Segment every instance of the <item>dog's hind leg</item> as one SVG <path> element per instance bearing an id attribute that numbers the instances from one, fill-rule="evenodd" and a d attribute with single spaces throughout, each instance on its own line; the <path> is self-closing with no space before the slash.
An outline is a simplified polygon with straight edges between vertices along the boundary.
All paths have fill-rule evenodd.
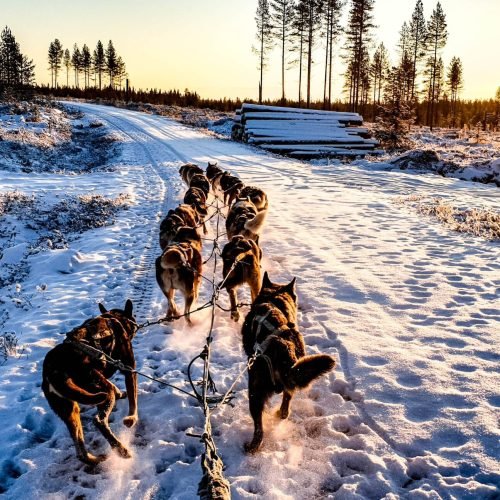
<path id="1" fill-rule="evenodd" d="M 174 288 L 170 288 L 165 295 L 166 295 L 168 302 L 167 318 L 171 320 L 173 320 L 177 315 L 178 317 L 179 313 L 174 300 L 175 293 L 175 289 Z"/>
<path id="2" fill-rule="evenodd" d="M 131 455 L 129 451 L 117 438 L 110 429 L 108 419 L 111 412 L 115 404 L 115 386 L 107 380 L 102 374 L 95 372 L 95 376 L 99 379 L 102 389 L 108 393 L 108 399 L 104 402 L 98 405 L 98 413 L 94 419 L 94 423 L 103 436 L 108 442 L 113 449 L 117 450 L 121 457 L 126 458 L 131 458 Z"/>
<path id="3" fill-rule="evenodd" d="M 285 389 L 283 393 L 282 403 L 280 408 L 277 413 L 277 415 L 282 419 L 284 419 L 288 418 L 290 411 L 290 404 L 293 394 L 289 392 Z"/>
<path id="4" fill-rule="evenodd" d="M 228 288 L 228 292 L 230 301 L 231 317 L 235 322 L 239 321 L 240 314 L 239 313 L 237 306 L 237 292 L 236 288 Z"/>
<path id="5" fill-rule="evenodd" d="M 67 427 L 75 446 L 77 457 L 83 462 L 89 465 L 95 465 L 105 460 L 108 456 L 102 455 L 95 456 L 87 451 L 84 442 L 84 435 L 80 417 L 80 410 L 78 405 L 76 402 L 60 398 L 58 396 L 48 397 L 50 406 L 54 409 L 55 413 L 63 420 Z"/>
<path id="6" fill-rule="evenodd" d="M 269 379 L 267 364 L 258 358 L 249 372 L 249 404 L 250 412 L 254 422 L 254 434 L 251 442 L 245 443 L 244 447 L 246 452 L 253 453 L 257 451 L 261 444 L 263 439 L 263 428 L 262 417 L 265 404 L 273 392 L 272 387 L 272 383 Z M 265 363 L 264 367 L 261 363 Z"/>
<path id="7" fill-rule="evenodd" d="M 192 326 L 192 321 L 190 317 L 190 310 L 193 303 L 196 297 L 195 296 L 195 292 L 193 291 L 188 291 L 190 292 L 186 292 L 185 299 L 185 307 L 184 312 L 186 320 L 189 326 Z"/>

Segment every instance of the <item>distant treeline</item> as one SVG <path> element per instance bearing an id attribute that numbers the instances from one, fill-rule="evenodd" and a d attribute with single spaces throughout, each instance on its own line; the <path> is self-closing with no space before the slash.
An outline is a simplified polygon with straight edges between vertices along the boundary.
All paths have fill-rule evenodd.
<path id="1" fill-rule="evenodd" d="M 49 46 L 48 55 L 49 68 L 51 72 L 51 86 L 55 88 L 59 87 L 58 77 L 64 66 L 66 87 L 70 87 L 70 71 L 74 77 L 73 85 L 79 90 L 81 82 L 80 78 L 83 77 L 82 87 L 86 89 L 92 87 L 101 89 L 107 85 L 112 89 L 121 89 L 128 76 L 124 60 L 118 54 L 111 39 L 105 50 L 102 41 L 98 41 L 92 54 L 87 44 L 83 44 L 81 50 L 75 42 L 72 52 L 67 48 L 65 50 L 57 37 Z"/>
<path id="2" fill-rule="evenodd" d="M 258 0 L 255 17 L 257 44 L 254 48 L 260 73 L 259 102 L 263 101 L 266 80 L 264 76 L 271 55 L 275 50 L 280 56 L 282 97 L 281 102 L 285 103 L 285 81 L 287 70 L 294 69 L 298 75 L 297 101 L 308 107 L 312 107 L 311 92 L 312 68 L 319 65 L 323 71 L 313 71 L 320 78 L 323 89 L 323 107 L 328 110 L 338 106 L 332 95 L 333 68 L 336 54 L 343 60 L 343 95 L 336 99 L 348 102 L 342 108 L 361 113 L 369 118 L 391 114 L 408 124 L 415 120 L 418 124 L 457 126 L 485 119 L 484 114 L 498 113 L 493 103 L 477 101 L 462 103 L 459 98 L 464 85 L 462 63 L 459 57 L 453 57 L 445 67 L 441 54 L 448 39 L 446 16 L 439 1 L 427 20 L 424 13 L 422 0 L 417 0 L 413 12 L 400 28 L 396 59 L 390 61 L 388 52 L 382 43 L 375 47 L 373 43 L 376 27 L 373 14 L 376 0 Z M 346 5 L 348 9 L 346 26 L 341 24 Z"/>
<path id="3" fill-rule="evenodd" d="M 176 90 L 163 91 L 158 89 L 145 90 L 130 88 L 128 92 L 125 90 L 105 88 L 101 90 L 94 88 L 83 89 L 71 87 L 64 87 L 55 89 L 48 86 L 38 86 L 34 90 L 41 94 L 57 97 L 68 97 L 92 100 L 100 99 L 108 101 L 119 101 L 188 107 L 207 108 L 230 113 L 241 107 L 242 102 L 255 102 L 254 100 L 246 98 L 242 100 L 226 98 L 218 99 L 209 99 L 200 97 L 198 93 L 187 89 L 183 92 Z M 486 127 L 498 126 L 500 118 L 500 88 L 495 99 L 459 101 L 457 113 L 457 125 L 461 127 L 465 125 Z M 437 126 L 449 126 L 448 119 L 451 103 L 446 99 L 441 99 L 438 103 Z M 427 108 L 427 103 L 425 100 L 417 104 L 415 125 L 425 125 L 425 115 Z M 276 99 L 278 100 L 265 100 L 264 104 L 277 106 L 284 105 L 292 107 L 299 107 L 298 101 Z M 366 121 L 371 121 L 376 110 L 377 104 L 367 103 L 365 107 L 364 117 Z M 349 102 L 336 101 L 332 103 L 332 109 L 339 111 L 350 111 Z M 324 109 L 324 101 L 311 101 L 310 107 L 314 109 Z M 302 101 L 301 106 L 305 105 Z"/>

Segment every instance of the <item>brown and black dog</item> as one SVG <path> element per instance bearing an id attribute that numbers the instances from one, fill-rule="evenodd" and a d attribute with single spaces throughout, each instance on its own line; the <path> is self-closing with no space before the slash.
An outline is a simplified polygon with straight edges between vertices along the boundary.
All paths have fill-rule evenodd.
<path id="1" fill-rule="evenodd" d="M 210 191 L 210 184 L 207 178 L 204 174 L 205 173 L 197 173 L 191 177 L 190 184 L 189 182 L 189 187 L 193 188 L 195 187 L 201 189 L 204 193 L 207 199 Z"/>
<path id="2" fill-rule="evenodd" d="M 125 370 L 126 393 L 121 391 L 108 379 L 117 371 L 116 367 L 108 363 L 103 356 L 93 354 L 92 348 L 96 348 L 112 358 L 121 361 L 125 366 L 135 369 L 135 361 L 132 346 L 132 340 L 137 330 L 137 325 L 132 313 L 133 306 L 131 301 L 127 300 L 124 309 L 113 309 L 108 311 L 99 303 L 101 316 L 88 320 L 67 334 L 66 341 L 56 346 L 47 353 L 43 365 L 43 374 L 42 389 L 50 406 L 66 425 L 74 442 L 78 459 L 88 464 L 94 465 L 106 459 L 106 455 L 94 456 L 86 450 L 80 412 L 79 404 L 96 405 L 98 412 L 94 419 L 95 425 L 112 447 L 124 458 L 130 458 L 131 454 L 112 432 L 109 426 L 108 419 L 117 399 L 128 397 L 129 405 L 129 412 L 122 422 L 128 427 L 135 425 L 138 419 L 137 408 L 137 374 Z"/>
<path id="3" fill-rule="evenodd" d="M 161 249 L 164 250 L 174 239 L 179 229 L 180 228 L 186 226 L 196 229 L 198 225 L 198 214 L 192 206 L 187 204 L 182 204 L 174 209 L 170 210 L 160 224 L 160 230 L 159 241 Z"/>
<path id="4" fill-rule="evenodd" d="M 249 199 L 238 199 L 230 208 L 226 220 L 226 230 L 228 239 L 230 239 L 236 235 L 241 235 L 249 239 L 257 241 L 262 227 L 264 223 L 267 214 L 267 210 L 258 211 L 254 204 Z"/>
<path id="5" fill-rule="evenodd" d="M 257 187 L 253 186 L 244 186 L 241 190 L 237 195 L 239 199 L 249 199 L 255 206 L 259 212 L 268 210 L 268 199 L 266 193 L 261 189 Z"/>
<path id="6" fill-rule="evenodd" d="M 191 181 L 192 177 L 197 174 L 204 174 L 204 171 L 198 166 L 194 164 L 185 164 L 180 167 L 179 172 L 180 175 L 184 182 L 189 186 Z"/>
<path id="7" fill-rule="evenodd" d="M 262 251 L 256 242 L 240 235 L 236 235 L 225 245 L 222 251 L 224 287 L 228 292 L 230 298 L 231 308 L 231 317 L 234 321 L 238 321 L 240 316 L 237 306 L 237 288 L 246 283 L 250 286 L 252 303 L 255 300 L 260 290 L 261 277 L 260 264 L 262 257 Z"/>
<path id="8" fill-rule="evenodd" d="M 158 257 L 155 264 L 156 270 L 156 279 L 158 284 L 168 301 L 168 308 L 166 317 L 172 320 L 179 316 L 179 312 L 174 301 L 175 290 L 180 290 L 185 299 L 184 313 L 188 324 L 191 325 L 190 312 L 191 307 L 197 299 L 201 280 L 202 262 L 201 252 L 189 242 L 183 241 L 184 242 L 174 243 L 166 247 L 162 255 Z"/>
<path id="9" fill-rule="evenodd" d="M 238 193 L 244 188 L 244 185 L 240 178 L 233 175 L 225 171 L 219 179 L 219 188 L 223 194 L 223 200 L 226 205 L 231 206 L 234 200 L 238 197 Z"/>
<path id="10" fill-rule="evenodd" d="M 219 166 L 218 168 L 217 162 L 209 162 L 205 172 L 207 177 L 211 184 L 213 183 L 213 179 L 223 174 L 224 172 Z"/>
<path id="11" fill-rule="evenodd" d="M 184 198 L 184 203 L 193 207 L 196 213 L 197 217 L 197 225 L 202 225 L 205 235 L 207 232 L 205 222 L 205 218 L 208 213 L 207 201 L 207 197 L 203 190 L 199 188 L 195 187 L 190 187 L 186 192 Z"/>
<path id="12" fill-rule="evenodd" d="M 274 393 L 283 393 L 282 403 L 278 415 L 283 419 L 288 418 L 291 399 L 295 390 L 307 387 L 315 379 L 333 369 L 336 361 L 329 355 L 321 354 L 306 356 L 304 340 L 296 324 L 297 298 L 295 290 L 295 278 L 287 285 L 272 284 L 266 272 L 264 276 L 261 290 L 245 320 L 242 328 L 243 346 L 248 358 L 252 357 L 255 352 L 259 353 L 249 371 L 249 409 L 254 422 L 254 432 L 252 440 L 245 444 L 246 451 L 252 453 L 257 451 L 263 440 L 263 431 L 262 416 L 265 404 Z"/>

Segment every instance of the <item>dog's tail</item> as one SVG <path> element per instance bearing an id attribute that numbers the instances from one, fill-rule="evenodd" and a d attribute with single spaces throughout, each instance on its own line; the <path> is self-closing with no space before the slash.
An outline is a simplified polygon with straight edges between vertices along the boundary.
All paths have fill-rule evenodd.
<path id="1" fill-rule="evenodd" d="M 311 355 L 300 358 L 294 365 L 291 370 L 289 379 L 293 387 L 304 388 L 308 386 L 312 381 L 331 370 L 335 367 L 335 360 L 331 356 L 323 354 L 318 354 L 316 355 Z"/>
<path id="2" fill-rule="evenodd" d="M 254 218 L 247 221 L 245 223 L 244 228 L 252 232 L 257 234 L 264 223 L 265 220 L 267 215 L 267 210 L 264 209 L 257 213 Z"/>
<path id="3" fill-rule="evenodd" d="M 108 394 L 104 392 L 92 393 L 78 386 L 71 378 L 66 378 L 62 384 L 55 380 L 48 381 L 48 391 L 53 392 L 57 395 L 66 399 L 89 405 L 96 405 L 104 402 L 108 398 Z"/>

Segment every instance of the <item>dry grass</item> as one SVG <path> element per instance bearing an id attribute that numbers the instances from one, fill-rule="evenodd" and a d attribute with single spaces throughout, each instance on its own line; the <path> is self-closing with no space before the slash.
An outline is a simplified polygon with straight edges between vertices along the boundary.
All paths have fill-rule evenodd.
<path id="1" fill-rule="evenodd" d="M 6 192 L 0 192 L 0 216 L 12 212 L 14 212 L 22 208 L 32 208 L 35 202 L 34 196 L 29 196 L 19 191 L 8 191 Z"/>
<path id="2" fill-rule="evenodd" d="M 491 241 L 500 240 L 500 213 L 487 209 L 460 209 L 453 206 L 441 199 L 437 198 L 428 198 L 418 195 L 412 195 L 405 197 L 400 197 L 396 199 L 396 203 L 408 205 L 415 209 L 418 213 L 435 218 L 455 231 L 480 237 Z"/>
<path id="3" fill-rule="evenodd" d="M 6 363 L 9 357 L 14 357 L 19 358 L 22 354 L 24 349 L 19 347 L 19 343 L 18 338 L 16 334 L 12 332 L 8 332 L 0 334 L 0 365 Z"/>

